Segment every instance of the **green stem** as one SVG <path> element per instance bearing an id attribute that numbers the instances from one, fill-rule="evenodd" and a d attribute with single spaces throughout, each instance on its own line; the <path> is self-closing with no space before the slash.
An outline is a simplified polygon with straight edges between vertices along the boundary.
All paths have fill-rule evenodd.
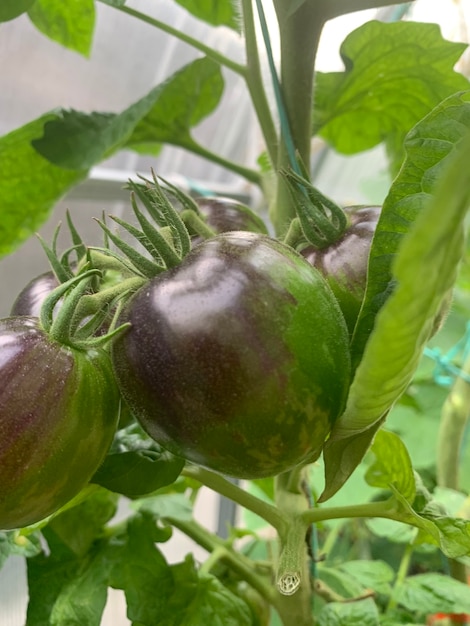
<path id="1" fill-rule="evenodd" d="M 310 579 L 309 565 L 306 536 L 309 523 L 304 520 L 303 515 L 309 510 L 309 503 L 305 494 L 302 490 L 302 476 L 295 468 L 292 472 L 287 472 L 276 477 L 275 482 L 275 491 L 276 503 L 279 509 L 290 521 L 285 531 L 279 533 L 280 550 L 276 581 L 279 595 L 278 606 L 279 615 L 286 626 L 293 624 L 297 626 L 313 626 L 312 605 L 312 589 Z"/>
<path id="2" fill-rule="evenodd" d="M 287 232 L 283 238 L 283 243 L 291 247 L 296 248 L 297 244 L 301 241 L 305 241 L 304 233 L 303 232 L 300 221 L 298 217 L 295 217 L 291 222 L 287 231 Z"/>
<path id="3" fill-rule="evenodd" d="M 156 28 L 173 36 L 183 42 L 198 50 L 221 65 L 226 67 L 241 76 L 245 76 L 246 67 L 234 61 L 229 58 L 190 36 L 174 28 L 167 24 L 129 7 L 124 5 L 120 6 L 116 5 L 111 6 L 122 12 L 132 16 Z M 105 4 L 109 4 L 105 0 L 101 0 Z"/>
<path id="4" fill-rule="evenodd" d="M 314 65 L 320 37 L 326 19 L 324 3 L 312 2 L 302 2 L 296 10 L 292 11 L 292 4 L 290 0 L 274 0 L 274 5 L 279 25 L 281 52 L 281 85 L 283 100 L 294 146 L 307 170 L 309 170 L 312 129 Z M 271 219 L 278 235 L 282 235 L 295 215 L 295 206 L 285 182 L 281 177 L 278 181 L 278 188 L 276 201 L 271 210 Z M 291 166 L 289 153 L 286 145 L 282 143 L 278 155 L 277 170 L 283 170 Z"/>
<path id="5" fill-rule="evenodd" d="M 221 166 L 226 169 L 238 174 L 247 180 L 261 187 L 262 180 L 261 175 L 255 170 L 246 167 L 227 159 L 197 143 L 195 140 L 190 139 L 182 142 L 171 141 L 167 142 L 185 149 L 197 155 Z"/>
<path id="6" fill-rule="evenodd" d="M 459 490 L 460 451 L 462 446 L 463 438 L 470 414 L 470 384 L 462 377 L 458 377 L 455 382 L 443 405 L 438 436 L 437 457 L 437 482 L 439 486 Z M 450 570 L 452 577 L 463 582 L 467 581 L 466 567 L 461 563 L 453 559 L 449 559 Z M 470 375 L 470 356 L 463 365 L 462 370 L 465 374 Z"/>
<path id="7" fill-rule="evenodd" d="M 348 506 L 315 508 L 306 511 L 302 513 L 302 518 L 305 524 L 317 523 L 323 521 L 334 519 L 359 518 L 369 518 L 378 517 L 396 520 L 397 521 L 404 521 L 401 514 L 396 510 L 393 497 L 389 500 Z M 405 523 L 409 523 L 408 518 Z"/>
<path id="8" fill-rule="evenodd" d="M 411 559 L 414 549 L 414 545 L 411 543 L 406 546 L 400 563 L 392 593 L 388 603 L 387 609 L 387 613 L 391 611 L 396 608 L 397 602 L 398 592 L 405 580 L 409 570 Z"/>
<path id="9" fill-rule="evenodd" d="M 277 597 L 271 584 L 261 575 L 255 571 L 254 562 L 240 553 L 235 551 L 222 540 L 199 524 L 194 520 L 188 521 L 177 518 L 166 518 L 169 523 L 182 532 L 206 550 L 211 553 L 217 552 L 218 560 L 222 561 L 259 593 L 268 602 L 276 607 L 277 601 Z"/>
<path id="10" fill-rule="evenodd" d="M 247 61 L 245 79 L 257 117 L 266 145 L 267 150 L 272 164 L 275 165 L 278 160 L 279 137 L 274 123 L 266 93 L 264 88 L 256 36 L 256 31 L 253 11 L 252 0 L 242 0 L 246 55 Z"/>
<path id="11" fill-rule="evenodd" d="M 272 526 L 278 531 L 285 532 L 287 527 L 287 521 L 284 515 L 281 514 L 276 507 L 267 503 L 247 492 L 235 484 L 229 481 L 222 476 L 198 466 L 187 465 L 182 471 L 182 475 L 198 481 L 214 491 L 226 497 L 259 516 Z"/>

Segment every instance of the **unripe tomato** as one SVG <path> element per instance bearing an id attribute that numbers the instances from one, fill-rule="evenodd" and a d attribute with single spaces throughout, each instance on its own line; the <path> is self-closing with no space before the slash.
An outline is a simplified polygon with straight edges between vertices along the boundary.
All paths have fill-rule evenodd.
<path id="1" fill-rule="evenodd" d="M 255 478 L 274 475 L 317 458 L 333 423 L 343 410 L 349 386 L 350 364 L 348 331 L 335 297 L 321 275 L 294 250 L 264 235 L 243 232 L 221 234 L 195 247 L 179 266 L 158 276 L 137 292 L 122 313 L 118 323 L 130 322 L 131 328 L 112 345 L 112 357 L 118 384 L 133 413 L 151 437 L 175 454 L 224 474 L 242 478 Z"/>
<path id="2" fill-rule="evenodd" d="M 372 241 L 380 214 L 381 206 L 359 206 L 357 207 L 348 207 L 344 209 L 350 221 L 350 225 L 340 239 L 326 248 L 320 249 L 309 246 L 302 250 L 302 255 L 324 275 L 337 298 L 347 323 L 350 333 L 353 331 L 365 293 L 369 255 Z"/>
<path id="3" fill-rule="evenodd" d="M 201 197 L 196 200 L 200 212 L 205 219 L 206 223 L 217 233 L 233 231 L 247 231 L 268 234 L 266 226 L 261 218 L 247 206 L 231 198 L 217 196 L 215 197 Z"/>
<path id="4" fill-rule="evenodd" d="M 52 270 L 42 274 L 31 280 L 21 291 L 18 295 L 13 304 L 10 312 L 11 316 L 26 316 L 39 317 L 42 304 L 47 296 L 59 285 L 58 281 Z"/>
<path id="5" fill-rule="evenodd" d="M 11 317 L 0 321 L 0 529 L 18 528 L 37 522 L 58 510 L 76 495 L 87 483 L 101 463 L 112 441 L 119 415 L 120 396 L 114 379 L 109 355 L 101 349 L 79 350 L 64 346 L 50 339 L 40 326 L 37 317 Z"/>

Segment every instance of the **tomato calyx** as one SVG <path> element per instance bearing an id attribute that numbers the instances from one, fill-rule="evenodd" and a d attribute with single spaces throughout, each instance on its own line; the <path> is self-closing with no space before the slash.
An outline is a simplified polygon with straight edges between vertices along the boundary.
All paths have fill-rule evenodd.
<path id="1" fill-rule="evenodd" d="M 342 208 L 321 193 L 308 179 L 306 172 L 301 175 L 291 169 L 286 169 L 281 171 L 290 191 L 294 203 L 297 216 L 291 225 L 289 238 L 292 239 L 292 229 L 298 236 L 302 235 L 309 243 L 319 249 L 328 247 L 339 239 L 348 227 L 348 219 Z"/>

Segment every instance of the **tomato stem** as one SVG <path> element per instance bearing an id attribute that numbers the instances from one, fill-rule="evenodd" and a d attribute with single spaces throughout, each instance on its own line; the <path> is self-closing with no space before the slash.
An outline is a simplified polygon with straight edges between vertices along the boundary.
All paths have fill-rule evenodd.
<path id="1" fill-rule="evenodd" d="M 205 239 L 209 239 L 215 235 L 215 231 L 206 224 L 202 217 L 201 217 L 194 211 L 190 209 L 186 209 L 181 213 L 181 217 L 183 221 L 190 231 L 195 233 Z"/>
<path id="2" fill-rule="evenodd" d="M 182 475 L 198 481 L 214 491 L 228 498 L 259 516 L 272 526 L 279 532 L 287 532 L 287 519 L 277 508 L 249 493 L 220 475 L 198 466 L 188 465 L 182 470 Z"/>

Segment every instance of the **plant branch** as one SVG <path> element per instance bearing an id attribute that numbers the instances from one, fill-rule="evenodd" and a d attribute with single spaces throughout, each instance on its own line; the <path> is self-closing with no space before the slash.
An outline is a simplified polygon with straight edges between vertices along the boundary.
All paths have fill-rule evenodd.
<path id="1" fill-rule="evenodd" d="M 274 123 L 263 83 L 258 49 L 257 45 L 255 24 L 253 11 L 252 0 L 242 0 L 246 55 L 247 61 L 245 79 L 257 116 L 266 145 L 269 156 L 272 164 L 276 165 L 278 158 L 278 151 L 279 137 Z"/>
<path id="2" fill-rule="evenodd" d="M 246 67 L 234 61 L 229 58 L 190 36 L 167 24 L 129 7 L 124 5 L 120 6 L 112 4 L 112 6 L 118 10 L 134 17 L 158 29 L 171 35 L 201 52 L 221 65 L 226 67 L 236 73 L 242 76 L 246 75 Z M 110 4 L 104 0 L 99 0 L 108 5 Z"/>
<path id="3" fill-rule="evenodd" d="M 277 605 L 277 597 L 274 589 L 271 584 L 255 571 L 255 563 L 250 559 L 240 553 L 235 551 L 221 539 L 206 529 L 194 520 L 188 521 L 177 518 L 167 517 L 165 519 L 173 526 L 182 532 L 210 553 L 217 555 L 217 559 L 223 562 L 235 572 L 273 606 Z"/>
<path id="4" fill-rule="evenodd" d="M 305 524 L 317 523 L 323 521 L 334 519 L 351 518 L 369 518 L 378 517 L 396 520 L 397 521 L 404 521 L 402 516 L 395 507 L 395 501 L 393 497 L 388 500 L 348 506 L 334 507 L 314 508 L 303 512 L 301 516 Z"/>
<path id="5" fill-rule="evenodd" d="M 287 520 L 276 507 L 252 495 L 233 483 L 229 481 L 222 476 L 198 466 L 191 466 L 187 465 L 182 471 L 182 475 L 196 480 L 216 492 L 226 497 L 259 516 L 272 526 L 278 531 L 285 532 L 287 525 Z"/>

